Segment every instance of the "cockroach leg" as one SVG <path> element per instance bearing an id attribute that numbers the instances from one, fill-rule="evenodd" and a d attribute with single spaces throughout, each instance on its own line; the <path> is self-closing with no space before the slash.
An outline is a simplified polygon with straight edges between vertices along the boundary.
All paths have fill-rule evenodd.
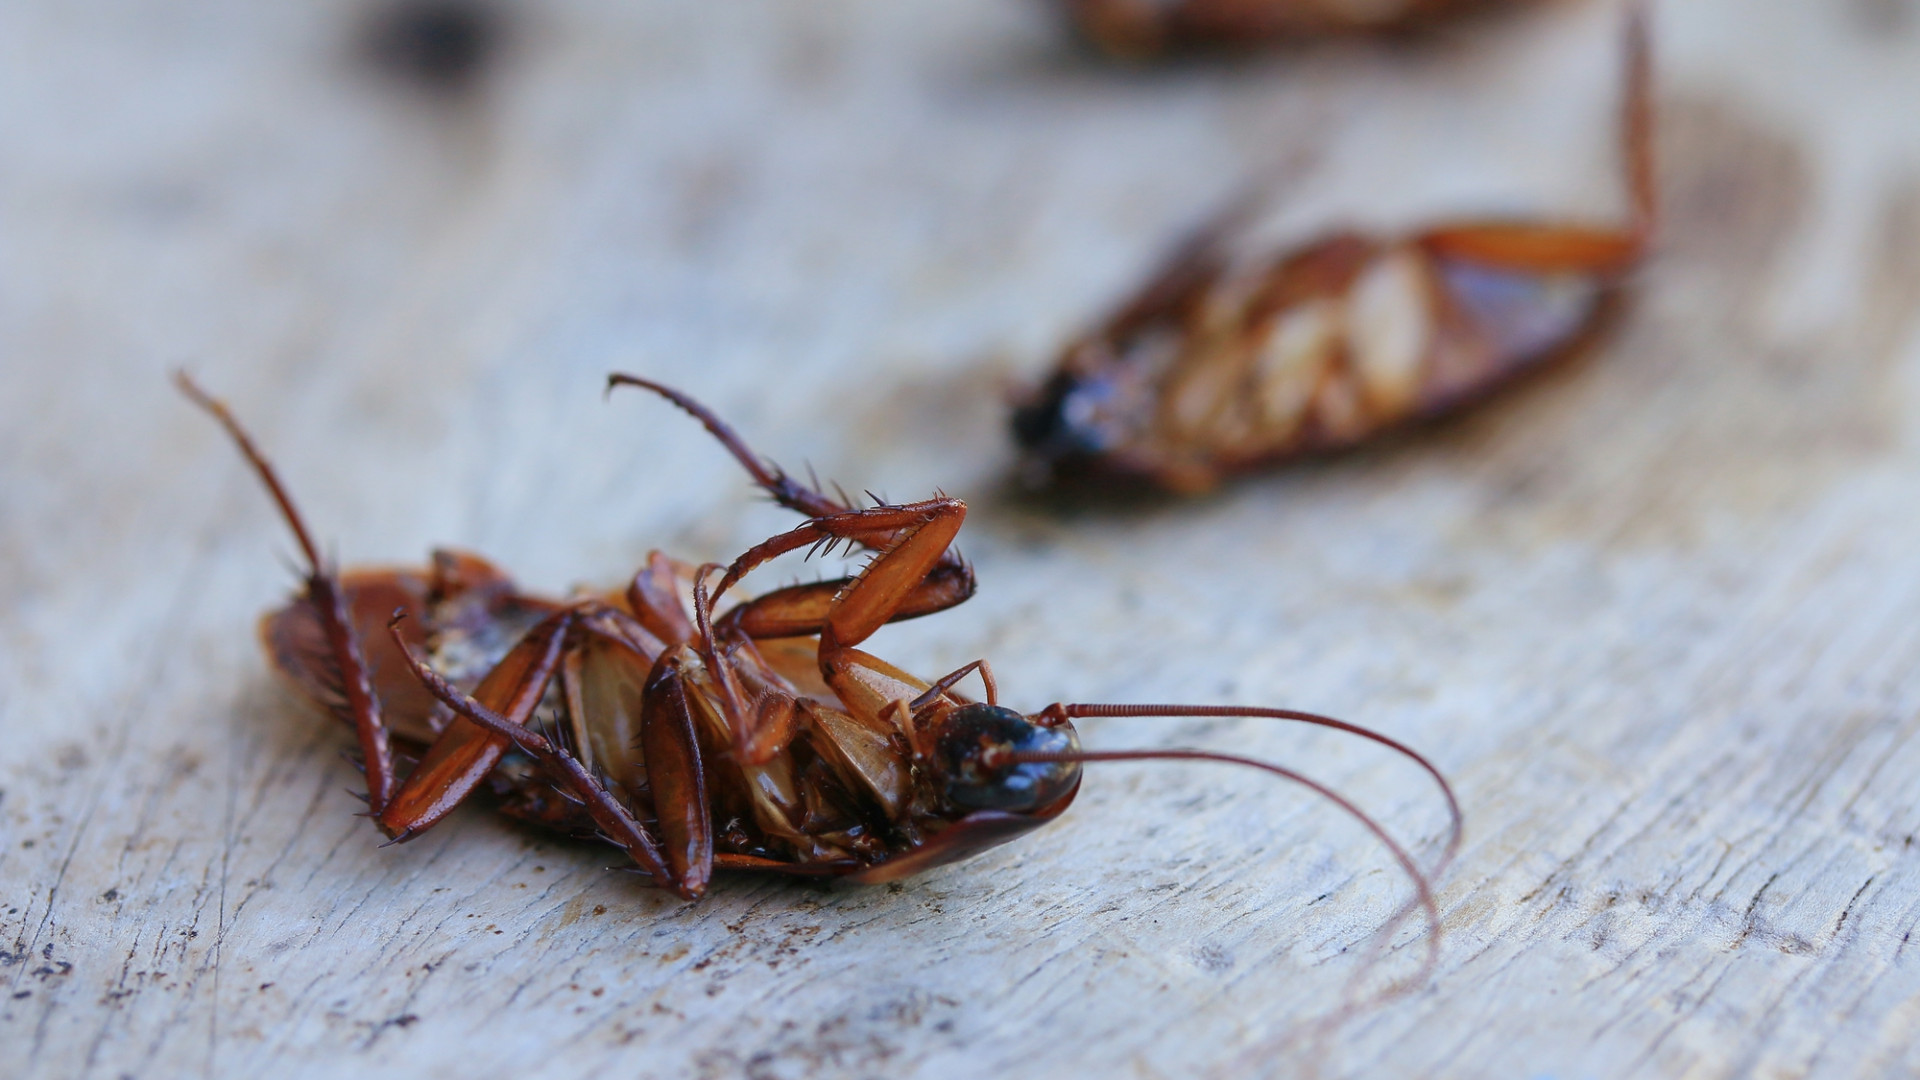
<path id="1" fill-rule="evenodd" d="M 734 753 L 744 761 L 762 761 L 776 751 L 770 739 L 765 739 L 748 721 L 748 713 L 731 664 L 724 663 L 719 656 L 705 581 L 710 574 L 722 569 L 720 564 L 702 564 L 695 572 L 692 585 L 695 635 L 699 654 L 721 692 L 721 708 L 734 739 Z"/>
<path id="2" fill-rule="evenodd" d="M 963 500 L 944 497 L 899 506 L 880 506 L 808 521 L 753 548 L 736 560 L 721 580 L 721 590 L 758 565 L 782 553 L 811 544 L 831 544 L 843 539 L 884 536 L 892 541 L 833 598 L 819 631 L 817 657 L 822 677 L 846 706 L 866 715 L 877 716 L 885 700 L 910 687 L 903 696 L 918 697 L 925 691 L 925 683 L 901 681 L 904 674 L 854 648 L 890 619 L 943 559 L 967 512 Z M 885 686 L 878 701 L 873 696 L 879 684 Z"/>
<path id="3" fill-rule="evenodd" d="M 987 705 L 998 706 L 997 684 L 988 661 L 983 658 L 971 662 L 935 681 L 926 692 L 912 701 L 908 707 L 915 712 L 922 709 L 947 692 L 968 674 L 977 670 L 984 685 Z"/>
<path id="4" fill-rule="evenodd" d="M 902 563 L 888 571 L 889 580 L 917 566 L 908 585 L 918 582 L 944 554 L 965 515 L 965 503 L 949 496 L 900 505 L 882 505 L 812 518 L 753 547 L 734 560 L 714 590 L 715 595 L 723 594 L 753 569 L 777 556 L 802 548 L 813 547 L 811 554 L 825 554 L 844 542 L 858 543 L 882 554 L 840 594 L 840 608 L 888 557 L 906 549 L 916 554 L 910 563 Z M 925 548 L 937 542 L 929 553 Z"/>
<path id="5" fill-rule="evenodd" d="M 875 507 L 860 513 L 877 518 L 904 518 L 912 522 L 900 527 L 893 542 L 874 558 L 837 598 L 821 632 L 822 657 L 833 649 L 858 644 L 887 622 L 946 553 L 966 515 L 966 503 L 954 498 L 937 498 L 902 507 Z"/>
<path id="6" fill-rule="evenodd" d="M 702 566 L 695 575 L 693 587 L 696 631 L 699 653 L 721 690 L 720 705 L 733 737 L 735 757 L 745 765 L 764 765 L 790 744 L 801 718 L 794 696 L 782 688 L 785 684 L 765 686 L 749 708 L 734 663 L 720 653 L 705 580 L 710 573 L 724 568 L 715 563 Z M 759 655 L 749 639 L 733 637 L 729 652 L 742 646 Z"/>
<path id="7" fill-rule="evenodd" d="M 683 891 L 697 895 L 707 887 L 713 865 L 714 847 L 709 799 L 686 681 L 681 665 L 690 652 L 684 645 L 663 654 L 653 667 L 643 691 L 641 717 L 641 747 L 668 866 Z"/>
<path id="8" fill-rule="evenodd" d="M 742 555 L 715 591 L 716 596 L 732 586 L 751 566 L 782 552 L 810 544 L 856 543 L 882 553 L 902 542 L 901 529 L 919 529 L 918 514 L 892 514 L 925 506 L 853 508 L 843 495 L 838 501 L 813 486 L 801 483 L 770 460 L 755 453 L 733 429 L 700 402 L 672 388 L 632 375 L 616 373 L 609 375 L 608 391 L 623 385 L 647 389 L 663 397 L 699 421 L 777 503 L 817 520 L 831 522 L 814 534 L 803 534 L 786 547 L 762 553 L 763 545 Z M 733 609 L 722 619 L 721 637 L 736 629 L 752 638 L 797 636 L 819 633 L 835 600 L 852 585 L 852 578 L 782 588 Z M 953 607 L 971 597 L 976 587 L 972 569 L 956 552 L 945 548 L 934 564 L 920 574 L 909 592 L 895 601 L 893 619 L 912 618 Z"/>
<path id="9" fill-rule="evenodd" d="M 704 405 L 684 393 L 659 383 L 624 373 L 613 373 L 608 376 L 607 393 L 622 385 L 646 389 L 664 398 L 699 421 L 745 469 L 756 483 L 780 504 L 810 517 L 828 516 L 845 512 L 852 508 L 845 503 L 833 500 L 814 488 L 800 483 L 771 461 L 756 454 L 732 428 Z"/>
<path id="10" fill-rule="evenodd" d="M 686 899 L 697 899 L 704 890 L 704 883 L 697 889 L 676 878 L 666 865 L 658 845 L 631 812 L 575 758 L 538 733 L 515 723 L 460 691 L 418 657 L 397 630 L 405 612 L 396 612 L 389 630 L 410 668 L 431 694 L 451 710 L 494 734 L 508 739 L 543 766 L 582 803 L 589 816 L 608 839 L 625 850 L 639 868 L 651 876 L 657 885 L 675 892 Z"/>
<path id="11" fill-rule="evenodd" d="M 175 372 L 175 385 L 193 402 L 211 415 L 227 432 L 268 490 L 296 539 L 307 562 L 306 599 L 321 623 L 331 659 L 338 671 L 347 709 L 356 732 L 368 785 L 367 802 L 375 817 L 385 811 L 394 793 L 395 777 L 391 744 L 360 644 L 352 625 L 336 571 L 323 560 L 297 508 L 273 468 L 225 403 L 202 390 L 183 369 Z"/>
<path id="12" fill-rule="evenodd" d="M 1601 276 L 1622 274 L 1644 256 L 1655 229 L 1658 213 L 1652 145 L 1651 50 L 1645 5 L 1636 3 L 1629 10 L 1624 29 L 1625 84 L 1620 125 L 1620 151 L 1629 203 L 1627 225 L 1613 228 L 1495 222 L 1475 223 L 1429 229 L 1419 236 L 1416 243 L 1435 256 L 1523 275 L 1579 274 Z"/>
<path id="13" fill-rule="evenodd" d="M 730 609 L 716 621 L 716 633 L 726 638 L 736 631 L 750 638 L 761 639 L 817 634 L 824 625 L 834 599 L 853 582 L 845 577 L 784 587 L 759 596 Z M 944 557 L 900 601 L 888 621 L 898 622 L 946 610 L 971 598 L 975 585 L 971 568 L 956 558 Z"/>
<path id="14" fill-rule="evenodd" d="M 494 769 L 510 741 L 475 723 L 456 717 L 440 734 L 418 766 L 410 772 L 388 806 L 374 816 L 380 826 L 389 836 L 410 838 L 425 831 L 452 811 Z M 532 716 L 559 669 L 580 613 L 571 607 L 554 614 L 527 632 L 481 681 L 472 696 L 512 724 L 525 725 Z"/>

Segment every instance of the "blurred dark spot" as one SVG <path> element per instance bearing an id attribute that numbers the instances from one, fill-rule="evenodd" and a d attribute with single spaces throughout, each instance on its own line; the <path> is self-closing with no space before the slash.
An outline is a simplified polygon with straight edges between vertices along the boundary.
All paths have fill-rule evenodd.
<path id="1" fill-rule="evenodd" d="M 504 21 L 499 9 L 483 0 L 387 0 L 370 13 L 363 36 L 365 54 L 377 67 L 393 77 L 430 92 L 457 95 L 477 86 L 498 54 L 504 37 Z"/>
<path id="2" fill-rule="evenodd" d="M 1902 35 L 1912 27 L 1915 19 L 1915 5 L 1909 0 L 1853 0 L 1852 11 L 1857 27 L 1866 34 L 1873 37 Z"/>
<path id="3" fill-rule="evenodd" d="M 1678 97 L 1662 102 L 1656 156 L 1661 163 L 1662 248 L 1680 260 L 1713 270 L 1728 278 L 1757 283 L 1784 252 L 1809 203 L 1813 186 L 1813 170 L 1802 146 L 1732 102 L 1713 98 Z"/>

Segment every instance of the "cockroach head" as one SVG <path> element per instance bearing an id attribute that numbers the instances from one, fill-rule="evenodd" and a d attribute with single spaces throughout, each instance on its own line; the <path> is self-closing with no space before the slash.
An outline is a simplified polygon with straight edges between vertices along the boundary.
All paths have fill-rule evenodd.
<path id="1" fill-rule="evenodd" d="M 1030 813 L 1047 806 L 1074 791 L 1082 769 L 1078 760 L 1021 760 L 1022 755 L 1078 754 L 1080 747 L 1072 725 L 1042 726 L 1008 708 L 972 703 L 946 713 L 935 733 L 933 763 L 945 785 L 945 795 L 953 805 L 970 810 L 995 810 L 1013 813 Z"/>
<path id="2" fill-rule="evenodd" d="M 1031 488 L 1126 485 L 1126 481 L 1137 479 L 1140 469 L 1131 463 L 1143 433 L 1143 419 L 1154 416 L 1153 388 L 1145 376 L 1170 346 L 1158 337 L 1133 344 L 1123 362 L 1107 342 L 1096 340 L 1075 346 L 1057 372 L 1017 403 L 1011 419 L 1012 435 L 1022 451 L 1022 479 Z"/>
<path id="3" fill-rule="evenodd" d="M 1063 369 L 1057 372 L 1013 412 L 1011 427 L 1016 442 L 1031 460 L 1044 465 L 1081 457 L 1094 457 L 1113 448 L 1114 434 L 1103 420 L 1105 400 L 1111 390 L 1108 380 Z"/>

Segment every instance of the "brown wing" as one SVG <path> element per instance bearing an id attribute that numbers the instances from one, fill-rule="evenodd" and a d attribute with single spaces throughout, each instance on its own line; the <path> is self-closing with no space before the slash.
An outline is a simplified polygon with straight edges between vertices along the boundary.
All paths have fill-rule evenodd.
<path id="1" fill-rule="evenodd" d="M 1026 815 L 992 811 L 978 811 L 961 818 L 916 847 L 880 863 L 869 865 L 850 858 L 810 863 L 793 863 L 746 855 L 718 854 L 715 859 L 716 868 L 813 877 L 838 876 L 859 884 L 880 884 L 899 880 L 933 868 L 969 858 L 1047 824 L 1065 810 L 1078 790 L 1073 792 L 1038 813 Z"/>
<path id="2" fill-rule="evenodd" d="M 1217 257 L 1182 253 L 1096 334 L 1069 347 L 1052 381 L 1014 416 L 1014 432 L 1032 460 L 1055 478 L 1083 473 L 1141 476 L 1175 491 L 1207 488 L 1227 471 L 1296 455 L 1347 448 L 1401 423 L 1432 416 L 1498 387 L 1518 374 L 1576 350 L 1602 321 L 1610 294 L 1643 256 L 1654 225 L 1649 50 L 1644 9 L 1628 7 L 1621 142 L 1630 217 L 1618 227 L 1491 221 L 1440 225 L 1403 238 L 1378 240 L 1343 232 L 1231 273 Z M 1195 0 L 1165 9 L 1174 12 L 1206 6 Z"/>
<path id="3" fill-rule="evenodd" d="M 400 629 L 410 646 L 433 655 L 437 666 L 457 684 L 470 690 L 528 628 L 559 608 L 553 602 L 518 592 L 511 580 L 485 560 L 466 552 L 436 551 L 432 568 L 363 568 L 348 571 L 340 578 L 354 632 L 367 659 L 375 692 L 381 700 L 387 725 L 397 739 L 420 745 L 431 743 L 450 715 L 413 677 L 386 628 L 396 609 L 407 612 Z M 350 723 L 338 673 L 327 649 L 318 616 L 304 597 L 262 617 L 258 631 L 270 662 L 301 694 Z"/>
<path id="4" fill-rule="evenodd" d="M 383 706 L 388 727 L 398 739 L 422 745 L 432 740 L 436 731 L 430 721 L 438 704 L 410 673 L 385 628 L 395 609 L 405 610 L 409 616 L 402 629 L 413 646 L 424 648 L 428 625 L 424 616 L 429 603 L 431 573 L 409 569 L 363 569 L 346 573 L 341 581 L 353 624 L 369 666 L 374 689 Z M 304 696 L 351 725 L 338 670 L 332 660 L 318 614 L 304 597 L 262 617 L 258 631 L 271 664 Z"/>

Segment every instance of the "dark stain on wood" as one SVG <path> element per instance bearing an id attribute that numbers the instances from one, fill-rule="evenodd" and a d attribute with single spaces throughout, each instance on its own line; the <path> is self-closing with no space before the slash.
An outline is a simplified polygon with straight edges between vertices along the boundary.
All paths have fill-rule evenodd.
<path id="1" fill-rule="evenodd" d="M 361 34 L 361 52 L 376 70 L 419 91 L 446 97 L 462 97 L 477 89 L 502 52 L 508 24 L 503 9 L 482 0 L 390 0 L 369 12 Z"/>

